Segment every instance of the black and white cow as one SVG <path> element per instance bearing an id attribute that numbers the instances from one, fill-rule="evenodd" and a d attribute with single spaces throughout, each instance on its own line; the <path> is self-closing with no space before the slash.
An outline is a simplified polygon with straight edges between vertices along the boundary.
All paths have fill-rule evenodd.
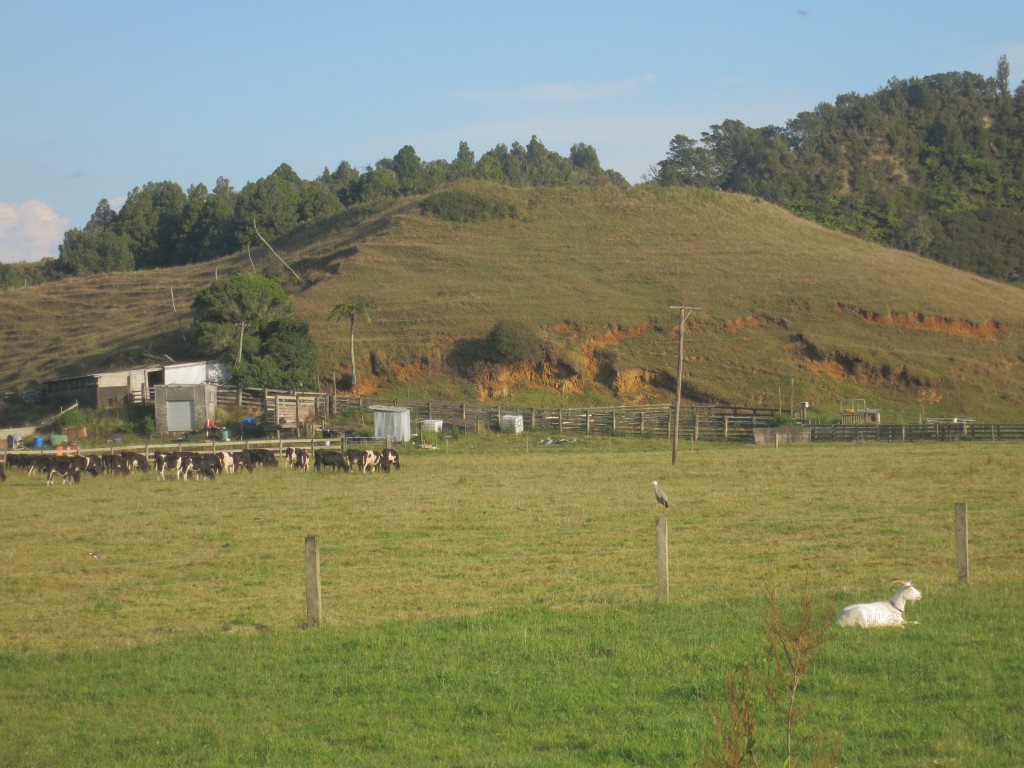
<path id="1" fill-rule="evenodd" d="M 47 486 L 54 486 L 54 477 L 59 476 L 62 478 L 62 485 L 66 484 L 69 480 L 76 484 L 80 483 L 81 476 L 80 471 L 71 458 L 53 458 L 47 469 Z"/>
<path id="2" fill-rule="evenodd" d="M 150 468 L 149 462 L 145 455 L 140 453 L 129 451 L 122 451 L 121 455 L 124 459 L 129 472 L 140 470 L 144 472 L 148 472 Z"/>
<path id="3" fill-rule="evenodd" d="M 254 448 L 249 451 L 254 465 L 276 466 L 278 463 L 277 457 L 274 451 L 268 449 Z"/>
<path id="4" fill-rule="evenodd" d="M 347 456 L 339 451 L 323 449 L 317 449 L 314 453 L 314 467 L 317 472 L 321 472 L 325 467 L 335 471 L 341 470 L 348 473 L 352 467 L 351 462 Z"/>
<path id="5" fill-rule="evenodd" d="M 223 471 L 223 467 L 220 454 L 204 453 L 192 458 L 189 471 L 193 472 L 197 477 L 213 479 Z"/>
<path id="6" fill-rule="evenodd" d="M 381 466 L 382 454 L 371 449 L 361 451 L 359 466 L 362 473 L 373 472 Z"/>
<path id="7" fill-rule="evenodd" d="M 392 448 L 387 448 L 381 452 L 381 467 L 386 472 L 390 472 L 392 468 L 397 470 L 401 468 L 398 452 Z"/>
<path id="8" fill-rule="evenodd" d="M 104 454 L 101 458 L 101 466 L 103 471 L 110 474 L 119 474 L 126 475 L 130 474 L 129 461 L 119 454 Z"/>
<path id="9" fill-rule="evenodd" d="M 43 472 L 47 469 L 50 457 L 33 454 L 24 454 L 8 453 L 6 460 L 8 468 L 21 468 L 31 477 L 36 471 Z"/>
<path id="10" fill-rule="evenodd" d="M 102 472 L 103 468 L 102 464 L 98 457 L 87 455 L 77 455 L 68 458 L 79 473 L 88 472 L 94 476 L 98 476 Z"/>
<path id="11" fill-rule="evenodd" d="M 214 454 L 218 463 L 218 471 L 224 474 L 231 474 L 235 473 L 234 456 L 233 452 L 221 451 Z"/>
<path id="12" fill-rule="evenodd" d="M 165 471 L 170 470 L 175 472 L 175 478 L 187 480 L 190 472 L 194 473 L 198 471 L 193 465 L 194 462 L 198 463 L 201 454 L 194 452 L 159 452 L 154 455 L 158 480 L 165 480 Z"/>
<path id="13" fill-rule="evenodd" d="M 237 471 L 238 469 L 245 468 L 250 474 L 253 470 L 253 463 L 251 454 L 248 450 L 234 451 L 232 454 L 233 463 Z"/>
<path id="14" fill-rule="evenodd" d="M 350 467 L 354 469 L 358 468 L 362 472 L 362 464 L 364 451 L 356 449 L 351 449 L 347 451 L 346 456 Z"/>

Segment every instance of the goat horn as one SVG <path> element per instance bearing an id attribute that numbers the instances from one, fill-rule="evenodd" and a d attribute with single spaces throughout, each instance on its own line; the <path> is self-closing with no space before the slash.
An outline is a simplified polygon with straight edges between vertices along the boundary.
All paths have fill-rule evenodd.
<path id="1" fill-rule="evenodd" d="M 892 584 L 899 584 L 904 586 L 908 586 L 912 583 L 908 580 L 898 579 L 894 579 L 889 582 Z"/>

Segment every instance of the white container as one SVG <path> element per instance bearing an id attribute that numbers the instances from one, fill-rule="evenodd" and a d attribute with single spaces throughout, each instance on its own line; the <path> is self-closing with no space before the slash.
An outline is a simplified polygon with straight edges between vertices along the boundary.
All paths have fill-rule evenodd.
<path id="1" fill-rule="evenodd" d="M 442 432 L 443 426 L 443 420 L 439 419 L 426 419 L 421 422 L 421 431 L 426 432 L 433 432 L 438 433 Z"/>
<path id="2" fill-rule="evenodd" d="M 501 416 L 501 431 L 518 434 L 524 432 L 523 417 L 521 414 L 506 414 Z"/>

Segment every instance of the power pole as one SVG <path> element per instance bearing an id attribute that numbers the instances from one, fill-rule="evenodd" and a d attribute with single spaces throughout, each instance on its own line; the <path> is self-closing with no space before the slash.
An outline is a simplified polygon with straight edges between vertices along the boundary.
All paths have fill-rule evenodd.
<path id="1" fill-rule="evenodd" d="M 672 465 L 676 466 L 678 455 L 679 431 L 679 423 L 681 407 L 683 360 L 684 354 L 685 322 L 691 313 L 701 307 L 678 306 L 671 306 L 670 309 L 678 309 L 680 314 L 679 325 L 679 341 L 676 394 L 672 454 Z"/>

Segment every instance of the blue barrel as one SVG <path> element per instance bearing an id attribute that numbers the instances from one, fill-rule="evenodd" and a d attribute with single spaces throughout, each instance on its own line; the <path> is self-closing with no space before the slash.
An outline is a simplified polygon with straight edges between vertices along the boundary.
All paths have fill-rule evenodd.
<path id="1" fill-rule="evenodd" d="M 33 436 L 33 446 L 38 449 L 42 448 L 44 444 L 44 438 L 41 436 Z"/>

